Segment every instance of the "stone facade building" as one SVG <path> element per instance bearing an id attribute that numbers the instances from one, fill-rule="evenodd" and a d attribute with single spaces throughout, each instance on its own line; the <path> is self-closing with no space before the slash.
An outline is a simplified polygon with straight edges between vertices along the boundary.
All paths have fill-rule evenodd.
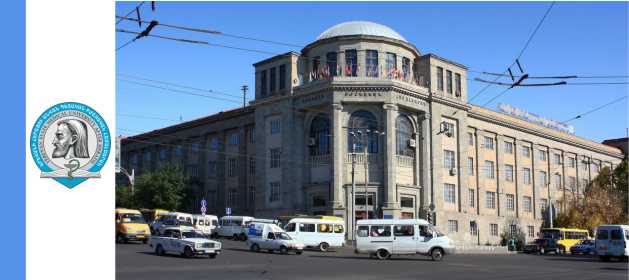
<path id="1" fill-rule="evenodd" d="M 545 211 L 552 202 L 558 212 L 567 200 L 581 198 L 583 188 L 603 166 L 614 167 L 624 157 L 619 149 L 554 130 L 507 115 L 468 104 L 467 67 L 433 54 L 424 54 L 395 31 L 385 26 L 368 22 L 348 22 L 331 27 L 299 53 L 291 52 L 255 63 L 255 99 L 248 106 L 127 138 L 122 141 L 122 166 L 139 174 L 165 163 L 180 163 L 192 177 L 197 178 L 211 214 L 224 215 L 226 206 L 232 208 L 232 215 L 252 215 L 265 218 L 296 213 L 343 216 L 351 233 L 353 218 L 431 218 L 441 230 L 462 243 L 476 244 L 497 243 L 504 228 L 517 225 L 532 239 L 539 230 Z M 352 199 L 352 181 L 356 191 Z"/>

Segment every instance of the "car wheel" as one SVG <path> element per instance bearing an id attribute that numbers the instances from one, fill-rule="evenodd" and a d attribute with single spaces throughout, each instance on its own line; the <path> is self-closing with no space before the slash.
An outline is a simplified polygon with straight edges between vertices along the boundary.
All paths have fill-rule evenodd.
<path id="1" fill-rule="evenodd" d="M 283 254 L 288 254 L 288 248 L 284 246 L 281 246 L 280 249 L 280 253 Z"/>
<path id="2" fill-rule="evenodd" d="M 601 261 L 605 262 L 609 261 L 609 257 L 607 256 L 600 256 Z"/>
<path id="3" fill-rule="evenodd" d="M 542 255 L 546 254 L 545 248 L 540 248 L 539 253 Z"/>
<path id="4" fill-rule="evenodd" d="M 240 240 L 245 241 L 247 240 L 247 236 L 243 233 L 241 233 L 240 238 Z"/>
<path id="5" fill-rule="evenodd" d="M 235 233 L 232 237 L 233 240 L 239 240 L 239 236 L 236 234 Z"/>
<path id="6" fill-rule="evenodd" d="M 194 255 L 193 251 L 192 250 L 189 246 L 186 246 L 184 249 L 184 254 L 183 252 L 184 257 L 189 258 L 193 257 Z"/>
<path id="7" fill-rule="evenodd" d="M 325 242 L 323 242 L 319 244 L 319 250 L 322 252 L 327 252 L 329 248 L 329 244 Z"/>
<path id="8" fill-rule="evenodd" d="M 144 239 L 142 240 L 143 244 L 147 244 L 148 243 L 148 239 Z"/>
<path id="9" fill-rule="evenodd" d="M 566 247 L 560 246 L 556 252 L 556 253 L 560 255 L 564 255 L 566 251 L 565 248 Z"/>
<path id="10" fill-rule="evenodd" d="M 164 250 L 161 244 L 159 244 L 156 246 L 155 253 L 156 255 L 160 256 L 164 255 Z"/>
<path id="11" fill-rule="evenodd" d="M 207 256 L 211 259 L 212 259 L 216 258 L 217 254 L 215 253 L 211 254 L 210 254 Z"/>
<path id="12" fill-rule="evenodd" d="M 123 234 L 119 234 L 118 233 L 117 238 L 118 243 L 128 243 L 128 241 L 124 236 Z"/>
<path id="13" fill-rule="evenodd" d="M 434 248 L 431 252 L 430 256 L 433 261 L 439 261 L 443 260 L 444 254 L 443 250 L 440 248 Z"/>
<path id="14" fill-rule="evenodd" d="M 268 251 L 267 249 L 267 252 L 272 254 L 273 252 L 274 254 L 274 250 L 269 249 Z"/>
<path id="15" fill-rule="evenodd" d="M 304 252 L 300 250 L 298 251 L 296 251 L 297 256 L 298 255 L 300 255 Z"/>
<path id="16" fill-rule="evenodd" d="M 391 255 L 390 254 L 387 250 L 383 249 L 379 249 L 376 253 L 376 257 L 381 260 L 389 259 Z"/>
<path id="17" fill-rule="evenodd" d="M 259 252 L 260 250 L 260 249 L 259 245 L 254 243 L 254 244 L 251 245 L 250 250 L 255 252 Z"/>

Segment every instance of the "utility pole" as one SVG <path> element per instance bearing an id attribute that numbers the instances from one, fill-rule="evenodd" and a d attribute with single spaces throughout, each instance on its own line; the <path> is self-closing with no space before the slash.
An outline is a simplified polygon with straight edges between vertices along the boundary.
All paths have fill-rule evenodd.
<path id="1" fill-rule="evenodd" d="M 351 177 L 352 181 L 351 198 L 351 211 L 352 211 L 350 216 L 352 219 L 352 240 L 355 240 L 356 236 L 356 232 L 355 203 L 355 194 L 356 190 L 355 177 L 356 155 L 356 145 L 355 141 L 353 141 L 352 146 L 352 168 Z"/>
<path id="2" fill-rule="evenodd" d="M 247 107 L 246 106 L 246 94 L 248 90 L 248 86 L 247 85 L 243 85 L 241 88 L 241 89 L 243 93 L 243 108 Z"/>
<path id="3" fill-rule="evenodd" d="M 368 183 L 369 185 L 368 176 L 368 152 L 367 154 L 368 146 L 368 133 L 370 132 L 367 128 L 363 134 L 364 139 L 363 144 L 363 148 L 365 172 L 365 187 L 364 191 L 365 199 L 365 219 L 369 219 L 368 212 Z"/>

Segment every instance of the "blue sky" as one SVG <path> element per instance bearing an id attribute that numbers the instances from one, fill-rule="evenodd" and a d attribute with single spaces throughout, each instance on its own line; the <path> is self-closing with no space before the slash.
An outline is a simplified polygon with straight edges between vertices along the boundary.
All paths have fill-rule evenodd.
<path id="1" fill-rule="evenodd" d="M 513 62 L 551 2 L 480 3 L 432 2 L 407 3 L 337 2 L 310 3 L 304 2 L 259 3 L 235 2 L 157 2 L 156 12 L 152 12 L 148 1 L 141 8 L 142 19 L 154 19 L 162 23 L 218 30 L 225 33 L 290 43 L 303 46 L 313 41 L 325 29 L 344 21 L 365 20 L 387 25 L 402 35 L 423 53 L 432 53 L 465 65 L 475 71 L 501 72 Z M 530 76 L 553 75 L 628 75 L 628 2 L 608 3 L 575 3 L 557 2 L 520 60 Z M 152 38 L 143 38 L 117 51 L 116 58 L 117 73 L 212 90 L 239 96 L 241 84 L 254 85 L 254 71 L 252 64 L 271 55 L 224 48 L 189 44 Z M 188 120 L 240 106 L 239 97 L 232 102 L 173 93 L 128 82 L 131 78 L 118 77 L 116 88 L 117 134 L 131 135 L 177 123 L 179 119 Z M 500 101 L 548 118 L 563 121 L 627 94 L 628 84 L 618 85 L 574 85 L 534 88 L 515 88 L 488 106 L 493 110 Z M 576 135 L 597 141 L 625 136 L 628 123 L 627 99 L 569 123 L 575 127 Z M 302 49 L 213 35 L 174 30 L 158 26 L 151 33 L 279 53 Z M 480 106 L 504 89 L 493 85 L 472 102 Z M 140 2 L 116 2 L 117 15 L 125 14 Z M 135 31 L 141 31 L 136 22 L 123 21 L 115 27 Z M 612 79 L 580 79 L 573 82 L 627 82 L 628 78 Z M 470 97 L 486 85 L 468 80 Z M 116 47 L 133 38 L 130 34 L 116 33 Z M 480 74 L 469 72 L 468 76 L 472 79 Z"/>

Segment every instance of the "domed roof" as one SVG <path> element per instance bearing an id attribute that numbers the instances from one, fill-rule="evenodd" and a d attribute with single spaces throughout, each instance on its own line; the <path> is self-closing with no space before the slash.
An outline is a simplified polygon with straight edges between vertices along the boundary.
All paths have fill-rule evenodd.
<path id="1" fill-rule="evenodd" d="M 350 21 L 335 25 L 325 31 L 318 36 L 316 40 L 320 40 L 334 37 L 352 35 L 365 35 L 378 36 L 390 38 L 407 42 L 405 38 L 395 31 L 387 26 L 376 23 L 365 21 Z"/>

